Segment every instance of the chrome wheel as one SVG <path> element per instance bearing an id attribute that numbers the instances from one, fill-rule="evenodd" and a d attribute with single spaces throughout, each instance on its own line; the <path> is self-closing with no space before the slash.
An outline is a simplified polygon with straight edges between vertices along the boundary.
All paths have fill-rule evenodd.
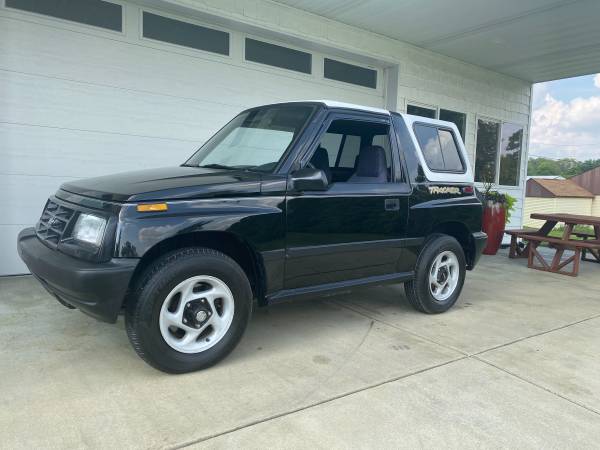
<path id="1" fill-rule="evenodd" d="M 436 257 L 431 266 L 429 274 L 429 285 L 430 293 L 437 302 L 442 302 L 448 299 L 454 292 L 458 284 L 460 271 L 458 259 L 454 252 L 450 251 L 444 251 Z"/>
<path id="2" fill-rule="evenodd" d="M 218 278 L 203 275 L 189 278 L 177 285 L 168 295 L 162 305 L 159 317 L 159 324 L 162 337 L 169 346 L 182 353 L 199 353 L 212 347 L 220 341 L 228 330 L 232 322 L 234 314 L 234 301 L 232 293 L 225 283 Z"/>

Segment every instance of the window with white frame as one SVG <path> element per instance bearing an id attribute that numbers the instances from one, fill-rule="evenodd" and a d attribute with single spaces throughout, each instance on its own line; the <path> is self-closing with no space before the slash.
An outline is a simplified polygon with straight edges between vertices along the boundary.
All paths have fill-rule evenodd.
<path id="1" fill-rule="evenodd" d="M 102 0 L 6 0 L 6 7 L 53 17 L 83 24 L 120 32 L 122 31 L 122 5 Z"/>
<path id="2" fill-rule="evenodd" d="M 523 131 L 523 127 L 521 126 L 509 123 L 503 123 L 502 126 L 500 148 L 500 163 L 498 184 L 510 186 L 518 186 L 520 179 L 520 166 L 522 149 Z"/>
<path id="3" fill-rule="evenodd" d="M 145 11 L 143 13 L 143 37 L 182 46 L 224 55 L 229 55 L 229 33 L 222 31 L 178 20 Z"/>
<path id="4" fill-rule="evenodd" d="M 440 108 L 438 118 L 441 120 L 447 121 L 453 123 L 457 126 L 460 135 L 464 142 L 466 126 L 466 115 L 467 114 L 451 110 L 445 109 Z"/>
<path id="5" fill-rule="evenodd" d="M 377 89 L 377 70 L 343 62 L 328 58 L 324 58 L 324 77 L 330 79 L 356 85 L 374 89 Z"/>
<path id="6" fill-rule="evenodd" d="M 248 61 L 259 63 L 307 74 L 311 74 L 312 70 L 312 54 L 280 45 L 270 43 L 250 38 L 245 38 L 245 59 Z"/>
<path id="7" fill-rule="evenodd" d="M 422 106 L 417 104 L 407 104 L 407 113 L 413 115 L 447 121 L 453 123 L 457 126 L 461 137 L 464 141 L 466 126 L 466 113 L 451 110 L 442 108 Z"/>
<path id="8" fill-rule="evenodd" d="M 407 114 L 409 114 L 433 119 L 437 118 L 437 109 L 433 108 L 430 108 L 413 104 L 407 104 Z"/>
<path id="9" fill-rule="evenodd" d="M 523 127 L 519 125 L 481 118 L 477 122 L 476 160 L 475 165 L 475 181 L 493 183 L 508 186 L 518 186 L 520 181 L 520 168 L 523 134 Z"/>

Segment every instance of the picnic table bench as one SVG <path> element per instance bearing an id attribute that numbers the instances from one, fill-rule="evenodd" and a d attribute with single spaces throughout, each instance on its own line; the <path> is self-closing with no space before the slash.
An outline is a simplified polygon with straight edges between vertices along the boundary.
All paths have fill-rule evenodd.
<path id="1" fill-rule="evenodd" d="M 581 252 L 585 249 L 591 250 L 600 249 L 600 240 L 564 240 L 560 238 L 554 238 L 546 236 L 534 235 L 523 235 L 523 239 L 528 240 L 530 244 L 528 255 L 528 267 L 536 269 L 568 275 L 577 276 L 579 269 L 579 263 L 581 259 Z M 546 260 L 539 252 L 537 248 L 542 242 L 547 242 L 556 249 L 554 256 L 550 264 Z M 563 261 L 561 260 L 565 250 L 573 250 L 574 254 Z M 561 270 L 570 263 L 574 263 L 571 272 Z M 539 261 L 541 265 L 535 265 L 535 258 Z"/>
<path id="2" fill-rule="evenodd" d="M 546 221 L 542 227 L 538 230 L 521 229 L 517 230 L 507 230 L 506 233 L 511 236 L 511 242 L 509 254 L 509 258 L 528 258 L 528 267 L 536 269 L 574 276 L 578 274 L 580 260 L 600 262 L 600 217 L 565 214 L 545 214 L 533 213 L 530 218 Z M 550 264 L 536 248 L 543 243 L 547 243 L 551 248 L 555 249 L 555 253 Z M 549 234 L 559 222 L 566 224 L 561 238 L 550 237 Z M 574 231 L 575 225 L 591 225 L 594 229 L 594 233 L 580 232 Z M 565 250 L 571 250 L 575 253 L 564 261 L 561 260 Z M 518 237 L 527 242 L 527 246 L 521 247 L 517 241 Z M 570 263 L 574 264 L 570 272 L 561 270 Z M 541 265 L 535 265 L 535 260 L 539 261 Z M 570 239 L 574 236 L 582 240 Z M 588 253 L 592 256 L 587 258 Z"/>

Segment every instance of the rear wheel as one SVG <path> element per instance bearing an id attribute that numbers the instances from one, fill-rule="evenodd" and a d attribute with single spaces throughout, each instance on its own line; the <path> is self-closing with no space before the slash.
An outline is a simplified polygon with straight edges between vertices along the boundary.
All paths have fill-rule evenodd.
<path id="1" fill-rule="evenodd" d="M 235 261 L 220 252 L 204 248 L 188 248 L 175 251 L 162 257 L 149 267 L 139 281 L 135 294 L 126 307 L 126 327 L 129 338 L 138 355 L 151 365 L 165 372 L 180 373 L 203 369 L 214 364 L 231 352 L 241 338 L 251 315 L 252 294 L 249 282 L 244 272 Z"/>
<path id="2" fill-rule="evenodd" d="M 441 234 L 435 234 L 430 237 L 418 257 L 415 272 L 415 277 L 412 281 L 405 283 L 405 291 L 410 304 L 416 309 L 422 312 L 431 314 L 445 312 L 457 301 L 463 286 L 466 272 L 465 256 L 462 248 L 456 239 L 450 236 Z"/>

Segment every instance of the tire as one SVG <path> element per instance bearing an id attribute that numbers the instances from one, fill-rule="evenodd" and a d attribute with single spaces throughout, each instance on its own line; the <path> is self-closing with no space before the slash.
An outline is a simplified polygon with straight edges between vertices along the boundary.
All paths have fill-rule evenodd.
<path id="1" fill-rule="evenodd" d="M 442 234 L 433 234 L 429 238 L 418 256 L 415 271 L 415 278 L 404 284 L 405 292 L 408 300 L 412 307 L 421 312 L 429 314 L 435 314 L 445 312 L 454 305 L 460 295 L 464 282 L 466 271 L 466 264 L 463 249 L 456 239 L 450 236 Z M 435 270 L 433 266 L 437 260 L 439 264 L 439 270 L 435 272 L 438 276 L 432 276 L 438 284 L 430 282 L 430 274 Z"/>
<path id="2" fill-rule="evenodd" d="M 229 354 L 241 339 L 251 316 L 252 306 L 252 291 L 247 276 L 236 262 L 222 253 L 208 248 L 184 248 L 165 254 L 149 266 L 138 280 L 133 294 L 125 306 L 125 321 L 128 337 L 137 354 L 146 362 L 157 369 L 169 373 L 184 373 L 204 369 L 213 365 Z"/>

